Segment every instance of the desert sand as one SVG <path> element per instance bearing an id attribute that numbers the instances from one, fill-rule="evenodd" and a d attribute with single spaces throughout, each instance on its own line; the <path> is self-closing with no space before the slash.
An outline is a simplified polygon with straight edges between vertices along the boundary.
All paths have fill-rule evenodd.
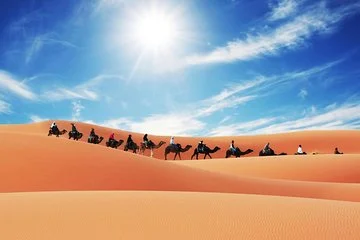
<path id="1" fill-rule="evenodd" d="M 47 134 L 51 121 L 38 123 L 13 125 L 0 125 L 0 239 L 360 239 L 360 149 L 357 145 L 360 141 L 360 130 L 310 131 L 269 135 L 214 137 L 202 138 L 211 149 L 217 146 L 222 149 L 211 155 L 215 159 L 189 160 L 200 138 L 175 136 L 175 141 L 185 146 L 189 144 L 193 146 L 189 151 L 181 154 L 182 160 L 164 160 L 164 150 L 169 142 L 169 136 L 148 136 L 156 143 L 162 140 L 168 143 L 154 151 L 154 158 L 149 158 L 149 149 L 142 155 L 123 151 L 123 145 L 116 149 L 105 147 L 105 141 L 113 131 L 116 139 L 126 140 L 129 133 L 139 145 L 143 133 L 133 133 L 77 122 L 77 129 L 85 135 L 79 141 L 69 140 L 66 134 L 58 138 Z M 250 148 L 255 152 L 238 158 L 224 159 L 225 153 L 232 139 L 242 151 Z M 258 157 L 258 153 L 268 141 L 276 153 L 287 152 L 287 156 Z M 87 144 L 87 136 L 93 126 L 97 134 L 105 138 L 101 145 Z M 316 152 L 316 155 L 294 156 L 298 144 L 302 144 L 304 151 L 309 153 Z M 57 120 L 58 128 L 70 130 L 70 122 Z M 333 151 L 336 146 L 345 155 L 334 155 Z M 168 159 L 173 159 L 174 154 L 169 154 Z"/>

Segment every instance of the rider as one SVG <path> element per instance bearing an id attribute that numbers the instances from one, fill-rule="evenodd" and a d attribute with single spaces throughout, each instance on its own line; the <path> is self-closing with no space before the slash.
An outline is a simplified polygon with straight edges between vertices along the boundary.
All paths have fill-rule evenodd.
<path id="1" fill-rule="evenodd" d="M 334 153 L 335 154 L 343 154 L 341 151 L 340 153 L 337 147 L 336 146 Z"/>
<path id="2" fill-rule="evenodd" d="M 58 132 L 59 132 L 58 128 L 55 122 L 55 121 L 51 124 L 50 128 L 53 134 L 57 134 L 58 137 Z"/>
<path id="3" fill-rule="evenodd" d="M 234 153 L 236 152 L 236 149 L 234 145 L 234 141 L 233 139 L 230 145 L 230 148 L 229 148 L 233 154 Z"/>
<path id="4" fill-rule="evenodd" d="M 297 151 L 297 154 L 304 154 L 303 149 L 302 151 L 302 147 L 300 144 Z"/>
<path id="5" fill-rule="evenodd" d="M 171 136 L 170 141 L 171 146 L 172 145 L 176 145 L 174 140 L 174 136 Z"/>
<path id="6" fill-rule="evenodd" d="M 71 123 L 72 127 L 72 132 L 74 136 L 75 137 L 78 133 L 77 129 L 76 128 L 74 123 Z"/>
<path id="7" fill-rule="evenodd" d="M 98 137 L 95 133 L 94 128 L 91 128 L 90 136 L 88 137 L 94 138 L 95 141 Z"/>
<path id="8" fill-rule="evenodd" d="M 132 136 L 130 133 L 127 139 L 127 143 L 126 143 L 128 148 L 130 148 L 131 144 L 133 144 Z"/>
<path id="9" fill-rule="evenodd" d="M 114 135 L 114 133 L 110 133 L 112 134 L 109 136 L 109 143 L 110 143 L 115 140 Z"/>
<path id="10" fill-rule="evenodd" d="M 147 146 L 148 148 L 148 145 L 149 141 L 147 136 L 149 135 L 147 134 L 146 133 L 143 137 L 143 142 L 146 148 Z"/>
<path id="11" fill-rule="evenodd" d="M 197 150 L 198 148 L 198 152 L 203 152 L 204 150 L 204 145 L 206 144 L 203 144 L 203 140 L 202 140 L 198 143 Z"/>
<path id="12" fill-rule="evenodd" d="M 270 145 L 269 147 L 270 143 L 268 142 L 264 147 L 262 151 L 264 152 L 262 153 L 267 153 L 270 149 Z"/>

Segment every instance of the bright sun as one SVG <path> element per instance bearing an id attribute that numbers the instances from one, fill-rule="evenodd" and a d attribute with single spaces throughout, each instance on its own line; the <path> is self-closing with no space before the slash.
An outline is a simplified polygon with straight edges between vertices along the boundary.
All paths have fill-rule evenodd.
<path id="1" fill-rule="evenodd" d="M 175 22 L 171 15 L 168 15 L 158 10 L 152 10 L 141 15 L 137 18 L 135 22 L 133 35 L 135 41 L 143 47 L 149 50 L 169 49 L 174 43 L 177 37 L 177 31 Z"/>

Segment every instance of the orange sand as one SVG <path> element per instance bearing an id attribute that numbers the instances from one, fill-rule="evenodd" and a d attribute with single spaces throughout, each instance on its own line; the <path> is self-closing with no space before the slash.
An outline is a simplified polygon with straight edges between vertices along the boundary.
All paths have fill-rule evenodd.
<path id="1" fill-rule="evenodd" d="M 232 138 L 243 151 L 250 147 L 255 152 L 240 158 L 184 161 L 162 161 L 166 145 L 156 150 L 153 158 L 122 151 L 123 145 L 118 150 L 104 147 L 105 141 L 99 145 L 87 144 L 87 136 L 93 126 L 98 134 L 106 139 L 114 131 L 116 139 L 126 140 L 128 132 L 79 123 L 76 128 L 85 135 L 80 141 L 68 140 L 66 135 L 59 138 L 46 136 L 50 122 L 32 124 L 0 126 L 0 239 L 192 239 L 359 239 L 360 220 L 360 149 L 356 146 L 360 141 L 360 131 L 313 131 L 283 134 L 255 136 L 204 138 L 205 142 L 212 148 L 216 145 L 222 148 L 219 152 L 212 154 L 213 158 L 223 158 Z M 323 153 L 318 155 L 294 156 L 255 157 L 268 140 L 275 151 L 293 153 L 298 144 L 302 144 L 305 151 Z M 184 145 L 191 144 L 195 147 L 200 138 L 176 137 L 176 141 Z M 169 141 L 168 136 L 149 136 L 154 142 Z M 71 129 L 68 121 L 58 121 L 59 129 Z M 135 142 L 140 143 L 143 134 L 131 133 Z M 342 155 L 330 154 L 336 146 L 346 154 Z M 194 148 L 182 155 L 182 159 L 190 159 Z"/>

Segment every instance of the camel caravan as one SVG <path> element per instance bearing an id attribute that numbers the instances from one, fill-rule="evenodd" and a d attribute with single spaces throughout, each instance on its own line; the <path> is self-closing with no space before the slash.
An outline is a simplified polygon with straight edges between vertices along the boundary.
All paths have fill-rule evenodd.
<path id="1" fill-rule="evenodd" d="M 167 143 L 165 141 L 161 141 L 157 144 L 148 139 L 148 134 L 143 135 L 143 141 L 139 145 L 132 140 L 132 136 L 130 133 L 124 146 L 124 151 L 130 151 L 133 153 L 138 153 L 143 155 L 146 149 L 150 150 L 150 157 L 153 157 L 153 151 Z M 71 132 L 64 129 L 60 131 L 56 123 L 54 121 L 49 128 L 48 136 L 54 135 L 58 137 L 67 133 L 68 131 L 68 139 L 78 140 L 82 138 L 84 134 L 77 130 L 75 124 L 71 122 Z M 175 137 L 171 136 L 169 145 L 165 147 L 164 156 L 167 161 L 167 155 L 174 152 L 174 161 L 178 156 L 181 161 L 181 153 L 189 151 L 192 147 L 192 145 L 187 145 L 183 148 L 180 143 L 175 143 Z M 220 147 L 216 146 L 212 149 L 204 144 L 203 140 L 200 140 L 191 157 L 191 161 L 194 157 L 198 160 L 199 154 L 204 156 L 204 160 L 208 157 L 212 160 L 211 154 L 212 154 L 222 149 Z M 236 158 L 252 153 L 253 149 L 247 149 L 246 151 L 242 152 L 239 147 L 235 147 L 233 139 L 230 146 L 225 153 L 225 159 L 233 156 Z M 287 153 L 283 152 L 276 154 L 274 150 L 270 147 L 270 143 L 267 143 L 259 153 L 259 156 L 268 156 L 287 155 Z M 108 147 L 116 149 L 124 143 L 124 140 L 115 140 L 115 133 L 112 133 L 105 145 Z M 100 144 L 105 138 L 96 134 L 94 128 L 92 128 L 88 137 L 88 143 L 95 144 Z M 307 153 L 303 151 L 302 146 L 301 144 L 293 155 L 306 155 Z M 334 154 L 344 154 L 339 152 L 338 148 L 335 148 Z"/>

